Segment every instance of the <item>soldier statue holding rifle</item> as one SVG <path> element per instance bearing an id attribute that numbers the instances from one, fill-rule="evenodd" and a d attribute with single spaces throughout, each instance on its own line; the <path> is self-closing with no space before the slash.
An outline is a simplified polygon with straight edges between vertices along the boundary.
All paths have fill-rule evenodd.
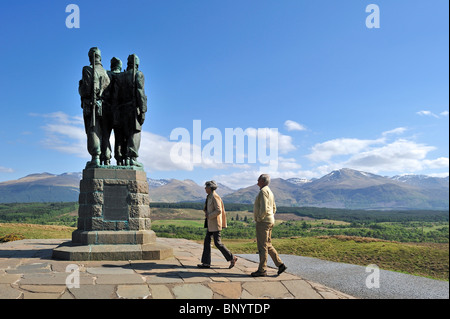
<path id="1" fill-rule="evenodd" d="M 83 110 L 83 114 L 85 126 L 85 130 L 87 135 L 87 149 L 92 158 L 90 162 L 88 162 L 86 167 L 95 167 L 100 165 L 101 146 L 102 138 L 102 117 L 103 95 L 110 82 L 109 78 L 106 71 L 103 67 L 101 61 L 101 52 L 96 46 L 90 49 L 88 54 L 91 65 L 83 67 L 82 74 L 82 78 L 79 82 L 79 92 L 81 99 L 81 106 Z"/>

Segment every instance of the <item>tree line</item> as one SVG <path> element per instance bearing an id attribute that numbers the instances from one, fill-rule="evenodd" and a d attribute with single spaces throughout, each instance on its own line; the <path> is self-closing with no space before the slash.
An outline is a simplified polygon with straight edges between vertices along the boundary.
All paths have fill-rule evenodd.
<path id="1" fill-rule="evenodd" d="M 448 223 L 444 222 L 415 225 L 406 223 L 397 223 L 387 224 L 373 223 L 363 224 L 353 223 L 349 225 L 320 224 L 313 226 L 309 222 L 291 221 L 279 224 L 274 227 L 272 233 L 272 238 L 306 237 L 329 236 L 350 236 L 376 238 L 389 241 L 408 242 L 424 242 L 445 243 L 449 243 L 449 230 Z M 158 236 L 162 237 L 183 238 L 194 240 L 200 240 L 204 238 L 206 232 L 204 228 L 191 226 L 177 226 L 170 224 L 168 225 L 153 225 L 152 228 Z M 222 231 L 223 238 L 232 239 L 256 239 L 255 225 L 251 222 L 237 221 L 229 221 L 227 228 Z M 437 226 L 441 226 L 427 232 L 423 230 L 423 226 Z"/>
<path id="2" fill-rule="evenodd" d="M 429 222 L 449 221 L 449 211 L 435 210 L 379 210 L 345 209 L 324 208 L 312 207 L 287 207 L 281 206 L 277 208 L 277 214 L 290 213 L 304 217 L 309 217 L 315 219 L 329 219 L 350 222 L 366 221 L 377 222 L 392 222 L 415 221 L 431 221 Z M 204 203 L 196 202 L 162 203 L 150 203 L 150 207 L 165 208 L 188 208 L 202 210 Z M 252 212 L 254 206 L 249 204 L 225 203 L 225 209 L 228 211 L 245 211 Z"/>

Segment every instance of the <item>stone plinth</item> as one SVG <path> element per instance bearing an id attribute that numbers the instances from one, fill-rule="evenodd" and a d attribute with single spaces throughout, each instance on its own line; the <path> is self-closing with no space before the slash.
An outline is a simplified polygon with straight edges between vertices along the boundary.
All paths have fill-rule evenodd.
<path id="1" fill-rule="evenodd" d="M 80 183 L 79 208 L 78 215 L 77 230 L 72 233 L 72 242 L 59 247 L 53 250 L 53 258 L 68 260 L 120 260 L 143 259 L 162 259 L 172 256 L 172 247 L 156 244 L 156 235 L 151 229 L 149 189 L 146 174 L 143 170 L 127 167 L 109 167 L 107 168 L 91 168 L 83 170 L 83 177 Z"/>

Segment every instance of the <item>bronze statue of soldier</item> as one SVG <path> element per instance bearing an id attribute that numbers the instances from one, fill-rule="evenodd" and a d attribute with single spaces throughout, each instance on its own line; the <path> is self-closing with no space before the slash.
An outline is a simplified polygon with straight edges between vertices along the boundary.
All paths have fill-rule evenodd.
<path id="1" fill-rule="evenodd" d="M 79 92 L 81 99 L 81 106 L 83 110 L 83 114 L 85 129 L 87 136 L 87 149 L 92 158 L 90 162 L 87 163 L 86 167 L 96 167 L 100 165 L 100 161 L 102 138 L 102 122 L 104 93 L 106 89 L 110 84 L 110 80 L 101 62 L 101 51 L 96 47 L 94 47 L 89 50 L 88 55 L 91 65 L 83 67 L 82 74 L 82 78 L 79 82 Z"/>
<path id="2" fill-rule="evenodd" d="M 107 71 L 110 80 L 110 84 L 105 93 L 105 97 L 103 110 L 102 133 L 101 158 L 101 162 L 104 165 L 110 165 L 111 153 L 112 155 L 110 140 L 112 130 L 120 125 L 120 116 L 117 111 L 117 104 L 114 99 L 114 87 L 116 78 L 121 74 L 122 68 L 122 61 L 114 56 L 110 62 L 111 71 Z M 121 157 L 119 156 L 120 152 L 120 136 L 117 136 L 119 132 L 115 131 L 115 142 L 114 151 L 116 160 L 118 165 L 123 165 Z"/>
<path id="3" fill-rule="evenodd" d="M 116 138 L 119 137 L 118 146 L 118 152 L 117 157 L 121 159 L 120 163 L 124 165 L 142 167 L 143 165 L 137 161 L 141 138 L 141 132 L 147 110 L 147 98 L 144 88 L 144 76 L 142 72 L 138 70 L 139 64 L 139 59 L 135 54 L 131 54 L 128 58 L 127 63 L 127 71 L 116 75 L 114 86 L 114 103 L 117 103 L 115 108 L 120 121 L 114 123 L 114 130 Z"/>

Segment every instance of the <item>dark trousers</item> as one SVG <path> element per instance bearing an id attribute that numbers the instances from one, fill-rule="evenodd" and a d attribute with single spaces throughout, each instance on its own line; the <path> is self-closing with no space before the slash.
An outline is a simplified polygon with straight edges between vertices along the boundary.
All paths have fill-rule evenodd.
<path id="1" fill-rule="evenodd" d="M 220 231 L 211 232 L 207 231 L 204 241 L 204 247 L 201 262 L 204 264 L 210 265 L 211 263 L 211 236 L 213 236 L 215 245 L 221 252 L 227 261 L 231 261 L 233 259 L 233 255 L 231 253 L 221 242 L 221 236 Z"/>

